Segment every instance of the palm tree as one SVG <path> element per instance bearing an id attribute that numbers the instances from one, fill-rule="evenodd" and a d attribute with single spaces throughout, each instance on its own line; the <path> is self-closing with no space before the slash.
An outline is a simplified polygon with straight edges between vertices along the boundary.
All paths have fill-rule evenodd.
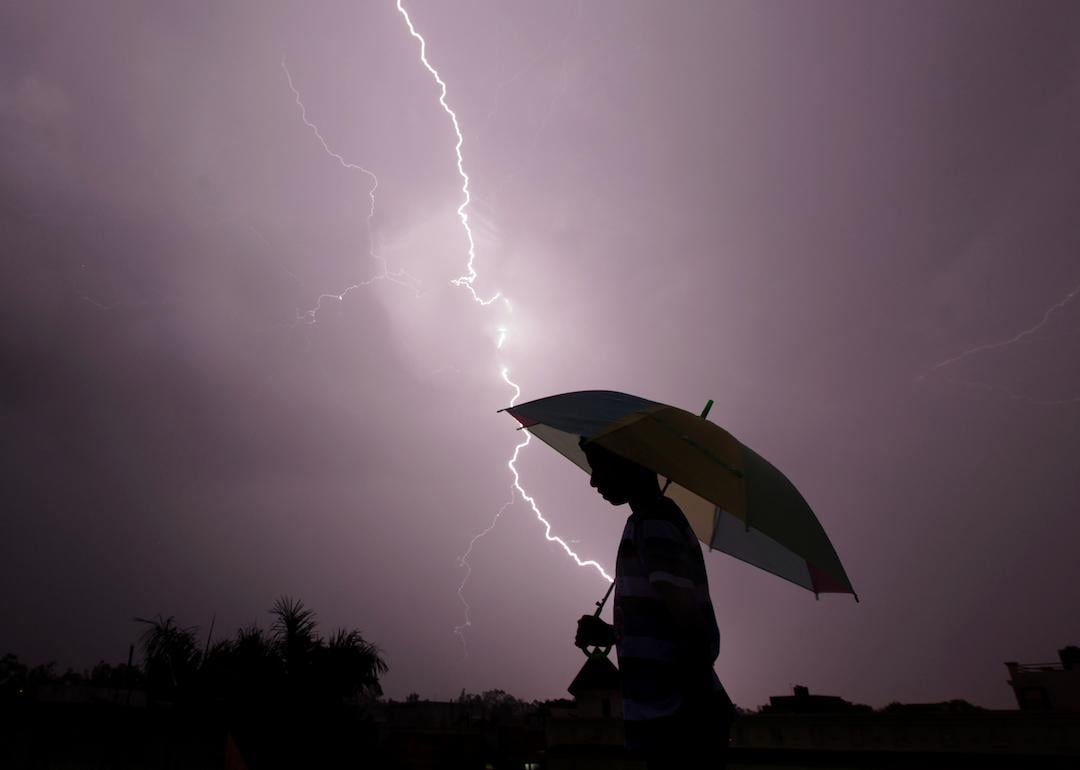
<path id="1" fill-rule="evenodd" d="M 144 667 L 148 690 L 152 693 L 164 695 L 173 695 L 190 682 L 199 667 L 201 657 L 195 637 L 196 628 L 180 628 L 173 617 L 163 618 L 159 614 L 154 620 L 135 618 L 137 622 L 147 623 L 150 627 L 144 632 L 141 639 L 144 655 Z"/>
<path id="2" fill-rule="evenodd" d="M 281 657 L 289 689 L 295 694 L 304 693 L 320 700 L 338 700 L 356 695 L 382 695 L 378 677 L 389 669 L 376 646 L 366 641 L 358 630 L 339 629 L 325 641 L 317 633 L 317 622 L 313 611 L 304 607 L 301 601 L 282 595 L 273 606 L 270 612 L 276 617 L 271 627 L 275 649 Z"/>
<path id="3" fill-rule="evenodd" d="M 329 696 L 337 698 L 365 695 L 380 696 L 382 692 L 378 677 L 387 671 L 388 667 L 378 648 L 363 638 L 358 630 L 337 629 L 326 643 L 319 646 L 316 651 L 316 666 L 322 691 Z"/>
<path id="4" fill-rule="evenodd" d="M 319 640 L 316 634 L 317 623 L 313 611 L 305 608 L 301 600 L 294 600 L 287 596 L 282 596 L 274 604 L 270 611 L 275 617 L 271 627 L 274 643 L 283 660 L 286 674 L 295 685 L 305 679 L 311 664 L 312 654 L 319 644 Z"/>

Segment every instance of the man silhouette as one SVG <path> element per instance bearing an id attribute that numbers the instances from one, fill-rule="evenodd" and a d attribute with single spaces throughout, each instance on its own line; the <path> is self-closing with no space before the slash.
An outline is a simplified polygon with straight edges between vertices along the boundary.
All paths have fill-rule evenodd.
<path id="1" fill-rule="evenodd" d="M 700 545 L 680 508 L 662 493 L 655 473 L 583 438 L 580 443 L 591 468 L 591 485 L 613 506 L 629 503 L 631 509 L 617 553 L 614 598 L 614 626 L 588 614 L 579 619 L 575 642 L 579 647 L 615 645 L 621 673 L 626 746 L 644 756 L 649 768 L 716 768 L 724 765 L 733 706 L 712 668 L 719 651 L 719 634 L 711 601 Z"/>

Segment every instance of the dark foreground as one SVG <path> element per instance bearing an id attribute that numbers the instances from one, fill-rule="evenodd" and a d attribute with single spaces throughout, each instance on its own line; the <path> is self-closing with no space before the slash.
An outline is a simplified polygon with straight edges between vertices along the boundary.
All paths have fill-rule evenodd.
<path id="1" fill-rule="evenodd" d="M 569 704 L 495 713 L 472 710 L 455 703 L 385 703 L 334 710 L 298 710 L 228 723 L 177 708 L 136 706 L 122 703 L 26 703 L 5 707 L 0 715 L 0 768 L 155 770 L 274 770 L 284 768 L 474 768 L 478 770 L 601 770 L 640 766 L 619 747 L 620 727 L 618 720 L 585 718 Z M 733 731 L 729 768 L 941 769 L 968 768 L 1080 768 L 1080 714 L 1032 714 L 1013 710 L 977 714 L 892 717 L 888 715 L 756 714 L 742 717 Z"/>

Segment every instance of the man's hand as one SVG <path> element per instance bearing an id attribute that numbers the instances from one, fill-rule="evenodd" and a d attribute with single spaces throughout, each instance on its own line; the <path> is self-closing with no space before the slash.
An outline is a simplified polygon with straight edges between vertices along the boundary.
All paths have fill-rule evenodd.
<path id="1" fill-rule="evenodd" d="M 583 649 L 591 646 L 602 647 L 611 647 L 615 642 L 614 627 L 593 615 L 584 615 L 579 619 L 575 641 L 575 645 Z"/>

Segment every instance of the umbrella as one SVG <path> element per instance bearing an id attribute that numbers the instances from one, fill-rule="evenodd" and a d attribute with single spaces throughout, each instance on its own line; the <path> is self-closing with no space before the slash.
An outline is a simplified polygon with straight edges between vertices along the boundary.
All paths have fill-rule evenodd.
<path id="1" fill-rule="evenodd" d="M 697 537 L 711 549 L 721 551 L 819 594 L 824 593 L 850 593 L 858 599 L 833 546 L 812 510 L 795 486 L 775 467 L 718 425 L 682 409 L 616 391 L 579 391 L 552 396 L 504 408 L 523 427 L 588 473 L 592 471 L 578 440 L 583 437 L 655 472 L 666 480 L 665 493 L 680 506 Z"/>

